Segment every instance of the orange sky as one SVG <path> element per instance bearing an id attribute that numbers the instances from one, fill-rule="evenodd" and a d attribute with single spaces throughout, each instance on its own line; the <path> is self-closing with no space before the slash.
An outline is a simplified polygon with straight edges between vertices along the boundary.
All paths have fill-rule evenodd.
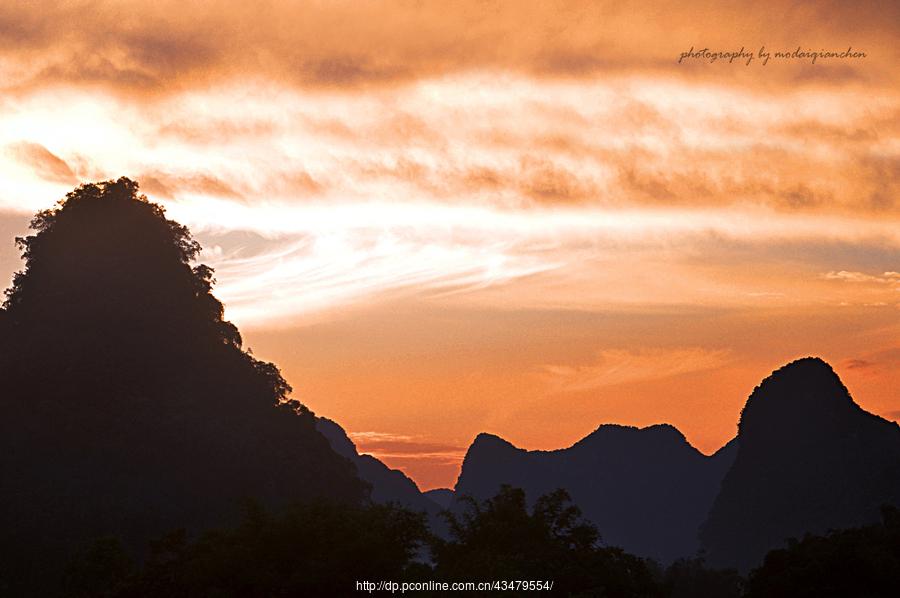
<path id="1" fill-rule="evenodd" d="M 896 2 L 771 2 L 728 8 L 717 2 L 398 2 L 218 3 L 200 7 L 180 2 L 79 2 L 0 4 L 0 235 L 0 271 L 7 281 L 19 264 L 11 238 L 25 231 L 29 214 L 52 204 L 79 183 L 126 175 L 194 232 L 205 247 L 202 259 L 217 270 L 217 294 L 257 356 L 277 362 L 303 402 L 349 429 L 361 448 L 410 473 L 423 488 L 453 484 L 464 449 L 479 431 L 495 432 L 528 449 L 569 445 L 604 422 L 676 424 L 700 450 L 713 451 L 734 434 L 741 406 L 755 384 L 786 360 L 816 354 L 830 360 L 863 407 L 889 417 L 900 417 L 900 89 L 897 66 L 900 7 Z M 862 50 L 866 58 L 751 60 L 677 59 L 686 50 L 755 51 Z"/>

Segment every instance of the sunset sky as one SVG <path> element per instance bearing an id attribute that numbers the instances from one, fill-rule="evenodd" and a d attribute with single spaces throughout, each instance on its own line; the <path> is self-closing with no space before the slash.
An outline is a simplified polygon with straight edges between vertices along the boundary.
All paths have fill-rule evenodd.
<path id="1" fill-rule="evenodd" d="M 862 407 L 895 420 L 900 411 L 900 2 L 763 2 L 729 8 L 718 2 L 215 2 L 5 2 L 0 5 L 0 271 L 4 287 L 21 264 L 12 237 L 25 233 L 30 215 L 53 204 L 80 183 L 129 176 L 203 243 L 202 261 L 216 269 L 216 293 L 256 356 L 277 363 L 303 403 L 349 430 L 360 448 L 409 473 L 423 489 L 454 484 L 464 450 L 478 432 L 490 431 L 528 449 L 566 447 L 604 423 L 673 423 L 702 451 L 711 453 L 734 435 L 741 407 L 754 386 L 780 364 L 814 354 L 830 361 Z M 688 50 L 759 52 L 860 50 L 865 58 L 734 59 L 678 58 Z"/>

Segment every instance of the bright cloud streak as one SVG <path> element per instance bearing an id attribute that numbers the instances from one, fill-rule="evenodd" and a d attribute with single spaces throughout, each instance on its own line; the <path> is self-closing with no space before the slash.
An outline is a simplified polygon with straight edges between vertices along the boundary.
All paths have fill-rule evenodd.
<path id="1" fill-rule="evenodd" d="M 868 193 L 865 187 L 833 177 L 827 192 L 788 182 L 779 173 L 750 172 L 766 147 L 803 146 L 795 128 L 808 120 L 795 117 L 796 95 L 759 95 L 756 102 L 746 103 L 747 93 L 710 85 L 687 87 L 674 81 L 630 77 L 544 82 L 510 74 L 478 72 L 422 81 L 369 94 L 303 93 L 269 83 L 228 85 L 167 96 L 137 106 L 126 98 L 82 94 L 75 88 L 52 88 L 13 100 L 0 115 L 0 144 L 8 149 L 1 163 L 0 207 L 30 213 L 60 197 L 71 186 L 42 174 L 66 169 L 83 181 L 127 174 L 138 177 L 151 197 L 167 206 L 170 214 L 218 247 L 202 256 L 218 270 L 219 292 L 238 324 L 267 326 L 289 318 L 386 293 L 477 291 L 537 274 L 556 275 L 561 282 L 597 261 L 642 259 L 649 270 L 662 263 L 686 280 L 652 292 L 655 301 L 677 303 L 701 300 L 727 304 L 786 294 L 739 284 L 731 294 L 702 284 L 673 257 L 669 248 L 707 236 L 760 244 L 780 240 L 803 242 L 877 242 L 887 247 L 900 247 L 897 212 L 846 214 L 841 189 Z M 816 97 L 815 118 L 821 127 L 851 127 L 889 117 L 897 103 L 895 94 L 883 91 L 861 107 L 856 90 L 831 90 Z M 857 177 L 860 160 L 899 160 L 888 147 L 853 150 L 848 163 L 845 147 L 817 144 L 813 158 L 819 169 L 843 163 Z M 640 301 L 640 293 L 581 293 L 573 300 L 570 286 L 561 285 L 557 297 L 543 289 L 538 303 L 580 307 Z M 218 239 L 230 231 L 247 231 L 280 243 L 233 247 Z M 528 307 L 525 295 L 508 304 Z M 15 148 L 41 148 L 25 155 Z"/>

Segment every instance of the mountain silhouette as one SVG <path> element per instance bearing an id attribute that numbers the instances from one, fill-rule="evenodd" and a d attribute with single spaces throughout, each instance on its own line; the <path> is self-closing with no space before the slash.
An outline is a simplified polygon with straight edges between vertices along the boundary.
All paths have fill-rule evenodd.
<path id="1" fill-rule="evenodd" d="M 349 462 L 335 453 L 315 427 L 314 415 L 287 396 L 291 389 L 274 365 L 259 361 L 243 350 L 239 331 L 223 318 L 223 305 L 212 295 L 213 271 L 205 266 L 189 266 L 201 249 L 186 228 L 166 218 L 163 209 L 139 194 L 136 182 L 125 178 L 78 187 L 55 207 L 37 214 L 31 224 L 34 234 L 18 241 L 26 268 L 15 275 L 0 316 L 0 594 L 20 594 L 24 586 L 41 595 L 52 594 L 52 578 L 75 549 L 100 536 L 120 537 L 128 548 L 137 550 L 153 538 L 178 527 L 198 530 L 235 521 L 244 497 L 274 508 L 292 501 L 321 498 L 357 504 L 367 491 Z"/>
<path id="2" fill-rule="evenodd" d="M 443 509 L 440 505 L 421 492 L 415 482 L 400 470 L 392 469 L 376 458 L 367 454 L 359 454 L 356 447 L 341 426 L 332 420 L 322 417 L 316 417 L 316 428 L 329 442 L 333 450 L 353 463 L 356 467 L 359 477 L 371 486 L 371 501 L 382 504 L 395 503 L 413 510 L 427 513 L 431 519 L 437 521 L 437 515 Z"/>
<path id="3" fill-rule="evenodd" d="M 786 365 L 764 380 L 751 394 L 741 414 L 738 438 L 739 448 L 733 465 L 723 480 L 720 492 L 702 529 L 701 538 L 711 564 L 747 570 L 760 562 L 768 550 L 781 547 L 786 539 L 810 533 L 821 534 L 833 529 L 857 527 L 879 522 L 881 505 L 900 505 L 900 426 L 865 411 L 856 403 L 831 367 L 819 358 L 804 358 Z"/>
<path id="4" fill-rule="evenodd" d="M 666 562 L 694 554 L 698 547 L 697 530 L 706 517 L 722 478 L 732 462 L 737 446 L 731 442 L 712 456 L 705 456 L 689 444 L 677 429 L 669 425 L 658 425 L 642 428 L 603 424 L 594 432 L 569 448 L 551 451 L 525 451 L 494 435 L 480 433 L 468 450 L 455 489 L 455 496 L 469 495 L 481 501 L 496 494 L 502 485 L 523 488 L 531 501 L 560 487 L 567 490 L 573 501 L 598 528 L 605 543 L 623 548 L 629 552 Z"/>
<path id="5" fill-rule="evenodd" d="M 455 496 L 454 491 L 448 488 L 437 488 L 424 492 L 423 494 L 444 509 L 450 508 Z"/>

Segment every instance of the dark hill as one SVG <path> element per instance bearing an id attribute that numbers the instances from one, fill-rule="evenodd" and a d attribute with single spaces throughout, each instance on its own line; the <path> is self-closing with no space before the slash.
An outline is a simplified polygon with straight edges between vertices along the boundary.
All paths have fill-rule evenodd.
<path id="1" fill-rule="evenodd" d="M 719 487 L 719 483 L 732 461 L 736 447 L 731 443 L 709 458 L 691 446 L 677 429 L 668 425 L 657 425 L 641 429 L 615 425 L 604 425 L 568 449 L 553 451 L 525 451 L 494 435 L 480 434 L 468 450 L 455 491 L 456 496 L 467 495 L 483 500 L 496 494 L 502 483 L 525 489 L 530 501 L 559 488 L 565 488 L 590 521 L 596 524 L 605 543 L 622 547 L 629 552 L 669 562 L 679 557 L 693 555 L 697 548 L 697 529 L 706 516 Z"/>
<path id="2" fill-rule="evenodd" d="M 442 508 L 421 492 L 415 482 L 399 470 L 392 469 L 376 458 L 366 454 L 360 455 L 356 447 L 339 424 L 327 418 L 319 417 L 315 419 L 318 431 L 326 437 L 335 451 L 352 462 L 356 467 L 360 478 L 371 485 L 371 499 L 378 504 L 395 503 L 417 511 L 425 512 L 435 518 Z"/>
<path id="3" fill-rule="evenodd" d="M 782 546 L 787 537 L 801 537 L 807 533 L 821 534 L 831 529 L 857 527 L 878 522 L 882 504 L 900 505 L 900 426 L 865 411 L 853 401 L 848 391 L 828 364 L 818 358 L 805 358 L 786 365 L 764 380 L 751 394 L 743 411 L 739 427 L 739 449 L 733 466 L 724 479 L 701 536 L 712 564 L 733 566 L 746 570 L 760 562 L 768 550 Z"/>
<path id="4" fill-rule="evenodd" d="M 390 468 L 380 460 L 371 455 L 359 454 L 355 445 L 341 426 L 332 420 L 322 417 L 316 417 L 316 424 L 318 431 L 327 438 L 334 450 L 354 464 L 359 478 L 369 484 L 371 489 L 370 495 L 373 502 L 380 504 L 396 504 L 414 511 L 425 513 L 430 531 L 444 538 L 448 534 L 447 523 L 441 514 L 449 505 L 436 502 L 429 493 L 422 493 L 416 483 L 400 470 Z"/>
<path id="5" fill-rule="evenodd" d="M 437 488 L 424 492 L 423 494 L 444 509 L 449 509 L 454 499 L 454 493 L 452 489 L 446 488 Z"/>
<path id="6" fill-rule="evenodd" d="M 196 530 L 233 521 L 243 497 L 254 498 L 268 507 L 319 497 L 348 502 L 359 502 L 366 493 L 351 464 L 331 450 L 326 439 L 316 431 L 313 414 L 288 398 L 290 388 L 274 365 L 260 361 L 243 351 L 238 329 L 223 319 L 223 306 L 211 293 L 213 272 L 205 266 L 190 267 L 200 248 L 185 227 L 166 219 L 162 209 L 138 195 L 137 184 L 125 178 L 77 188 L 54 208 L 37 214 L 31 224 L 33 235 L 17 241 L 25 260 L 0 314 L 0 595 L 20 595 L 26 583 L 38 594 L 52 593 L 54 576 L 76 548 L 100 536 L 117 536 L 134 551 L 159 534 L 181 527 Z"/>

